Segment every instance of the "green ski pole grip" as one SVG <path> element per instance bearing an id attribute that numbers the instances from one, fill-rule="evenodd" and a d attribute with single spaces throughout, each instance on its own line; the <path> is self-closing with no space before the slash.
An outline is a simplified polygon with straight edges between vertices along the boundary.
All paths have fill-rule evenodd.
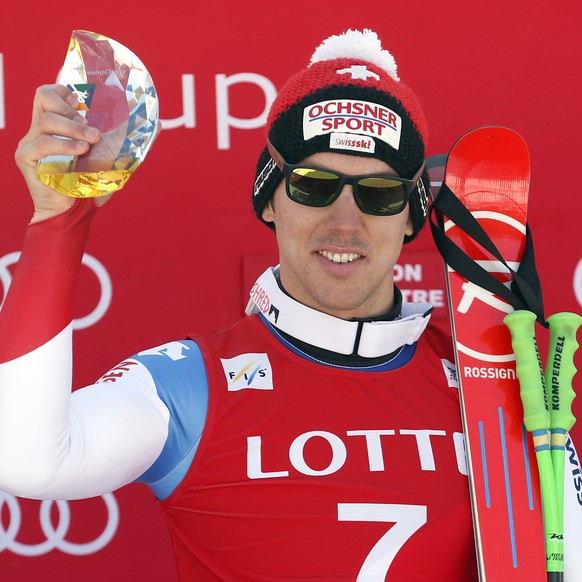
<path id="1" fill-rule="evenodd" d="M 511 333 L 512 347 L 516 357 L 516 370 L 520 385 L 520 393 L 524 411 L 524 425 L 529 432 L 541 430 L 548 430 L 550 426 L 550 418 L 544 374 L 536 342 L 534 326 L 537 316 L 532 312 L 525 310 L 517 310 L 508 314 L 503 320 Z"/>
<path id="2" fill-rule="evenodd" d="M 520 387 L 520 393 L 524 411 L 524 424 L 527 430 L 532 433 L 535 452 L 539 471 L 544 528 L 546 543 L 546 566 L 549 580 L 560 580 L 559 576 L 563 569 L 563 538 L 555 482 L 552 455 L 551 457 L 549 430 L 550 426 L 550 415 L 544 374 L 538 350 L 534 327 L 537 316 L 532 312 L 524 310 L 517 310 L 507 315 L 503 321 L 511 332 L 513 350 L 516 358 L 516 369 Z"/>
<path id="3" fill-rule="evenodd" d="M 572 380 L 577 370 L 574 364 L 574 355 L 579 346 L 576 337 L 577 332 L 582 324 L 582 316 L 575 313 L 564 312 L 555 314 L 547 318 L 550 327 L 550 335 L 548 357 L 545 377 L 550 406 L 550 429 L 563 429 L 569 432 L 576 420 L 572 413 L 572 404 L 575 394 L 572 385 Z"/>

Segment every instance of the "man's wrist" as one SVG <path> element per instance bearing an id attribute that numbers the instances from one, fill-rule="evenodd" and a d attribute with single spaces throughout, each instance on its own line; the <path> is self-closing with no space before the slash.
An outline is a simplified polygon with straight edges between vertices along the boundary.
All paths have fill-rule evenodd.
<path id="1" fill-rule="evenodd" d="M 67 212 L 75 205 L 76 199 L 63 197 L 63 202 L 50 208 L 35 209 L 34 213 L 29 223 L 29 224 L 33 224 L 51 219 Z"/>

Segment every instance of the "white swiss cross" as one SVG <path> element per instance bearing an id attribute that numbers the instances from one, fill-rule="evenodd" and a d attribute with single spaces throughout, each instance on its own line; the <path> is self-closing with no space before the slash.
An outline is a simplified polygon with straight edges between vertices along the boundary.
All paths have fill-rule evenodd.
<path id="1" fill-rule="evenodd" d="M 335 71 L 340 74 L 351 74 L 352 79 L 361 79 L 366 80 L 370 77 L 380 80 L 380 76 L 373 72 L 368 70 L 366 65 L 352 65 L 348 68 L 343 69 Z"/>

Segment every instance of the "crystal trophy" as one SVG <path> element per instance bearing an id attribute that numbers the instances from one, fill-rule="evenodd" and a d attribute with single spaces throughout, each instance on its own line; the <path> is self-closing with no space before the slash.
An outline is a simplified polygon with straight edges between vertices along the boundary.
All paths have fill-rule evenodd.
<path id="1" fill-rule="evenodd" d="M 142 62 L 127 48 L 115 41 L 102 35 L 88 31 L 74 30 L 71 37 L 66 58 L 58 79 L 59 83 L 67 86 L 77 96 L 77 109 L 86 119 L 89 126 L 99 129 L 102 138 L 81 156 L 50 155 L 40 160 L 37 169 L 37 176 L 41 181 L 62 194 L 79 198 L 104 196 L 121 189 L 146 156 L 156 136 L 159 122 L 158 99 L 152 79 Z"/>

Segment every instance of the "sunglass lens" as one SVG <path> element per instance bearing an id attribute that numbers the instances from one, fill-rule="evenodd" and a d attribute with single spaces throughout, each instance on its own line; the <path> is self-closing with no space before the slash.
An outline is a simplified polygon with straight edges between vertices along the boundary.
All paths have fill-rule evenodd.
<path id="1" fill-rule="evenodd" d="M 393 179 L 378 177 L 372 177 L 359 180 L 358 185 L 358 195 L 360 207 L 363 211 L 371 214 L 382 215 L 389 215 L 396 214 L 402 211 L 406 202 L 406 190 L 405 186 L 401 181 Z"/>
<path id="2" fill-rule="evenodd" d="M 336 174 L 322 170 L 311 168 L 295 168 L 290 174 L 288 180 L 288 191 L 290 196 L 297 202 L 304 205 L 321 207 L 329 205 L 333 200 L 339 189 L 340 179 Z"/>

